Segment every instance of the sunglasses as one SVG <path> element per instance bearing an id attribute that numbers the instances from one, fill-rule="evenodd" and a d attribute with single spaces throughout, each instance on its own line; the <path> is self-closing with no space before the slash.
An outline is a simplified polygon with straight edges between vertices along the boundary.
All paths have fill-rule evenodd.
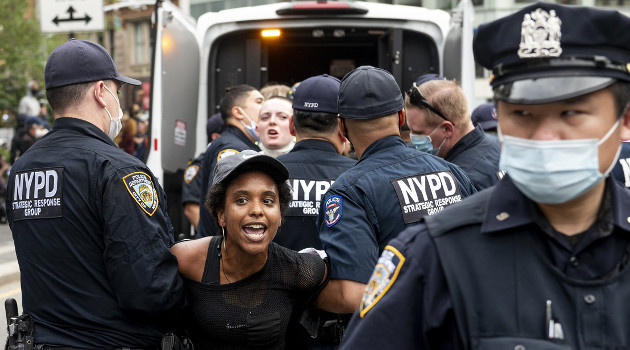
<path id="1" fill-rule="evenodd" d="M 426 98 L 423 96 L 415 82 L 411 88 L 408 93 L 409 95 L 409 99 L 410 103 L 420 108 L 425 107 L 446 121 L 452 122 L 445 117 L 441 112 L 429 104 Z"/>

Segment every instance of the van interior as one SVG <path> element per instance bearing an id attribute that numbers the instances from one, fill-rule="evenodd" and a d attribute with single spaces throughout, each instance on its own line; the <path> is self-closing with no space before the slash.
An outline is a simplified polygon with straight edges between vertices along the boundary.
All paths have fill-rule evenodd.
<path id="1" fill-rule="evenodd" d="M 381 28 L 355 28 L 351 27 L 319 28 L 283 28 L 272 37 L 261 37 L 261 30 L 247 30 L 229 33 L 216 40 L 211 50 L 208 94 L 209 106 L 217 106 L 223 92 L 227 87 L 238 84 L 248 84 L 259 88 L 268 83 L 278 83 L 290 86 L 308 77 L 321 74 L 327 74 L 341 78 L 352 69 L 364 65 L 376 66 L 391 71 L 403 91 L 409 88 L 414 80 L 421 74 L 439 72 L 438 52 L 434 42 L 428 37 L 420 33 L 401 29 Z M 208 114 L 216 113 L 217 108 L 208 108 Z"/>

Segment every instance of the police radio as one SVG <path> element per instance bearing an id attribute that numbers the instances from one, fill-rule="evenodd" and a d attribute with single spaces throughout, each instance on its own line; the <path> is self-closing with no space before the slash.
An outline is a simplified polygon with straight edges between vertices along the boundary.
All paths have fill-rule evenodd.
<path id="1" fill-rule="evenodd" d="M 18 309 L 16 300 L 12 298 L 5 299 L 5 307 L 7 323 L 7 340 L 5 344 L 5 350 L 32 350 L 34 346 L 33 330 L 34 322 L 31 316 L 25 314 L 18 316 Z"/>

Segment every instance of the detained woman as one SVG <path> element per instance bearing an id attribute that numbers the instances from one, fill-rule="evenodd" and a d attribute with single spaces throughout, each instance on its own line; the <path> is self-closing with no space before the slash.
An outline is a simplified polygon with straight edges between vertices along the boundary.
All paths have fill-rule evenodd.
<path id="1" fill-rule="evenodd" d="M 218 224 L 222 235 L 177 243 L 171 250 L 178 258 L 180 272 L 185 278 L 189 306 L 186 318 L 188 336 L 196 349 L 283 349 L 290 346 L 294 332 L 286 332 L 290 327 L 294 327 L 305 304 L 312 299 L 326 281 L 326 267 L 324 261 L 316 254 L 301 254 L 282 247 L 272 242 L 291 199 L 290 189 L 286 182 L 289 172 L 280 162 L 271 157 L 252 151 L 244 151 L 235 155 L 223 158 L 217 164 L 214 174 L 213 185 L 209 191 L 205 205 Z"/>

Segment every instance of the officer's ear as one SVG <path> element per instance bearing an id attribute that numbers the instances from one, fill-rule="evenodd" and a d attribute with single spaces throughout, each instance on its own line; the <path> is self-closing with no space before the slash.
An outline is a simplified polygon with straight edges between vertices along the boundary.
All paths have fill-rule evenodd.
<path id="1" fill-rule="evenodd" d="M 104 86 L 106 86 L 105 85 L 104 81 L 100 80 L 100 81 L 93 83 L 94 95 L 94 96 L 96 100 L 101 106 L 101 107 L 105 107 L 108 105 L 107 104 L 104 99 L 104 94 L 108 92 L 107 91 Z"/>
<path id="2" fill-rule="evenodd" d="M 290 133 L 292 136 L 296 136 L 296 134 L 294 124 L 294 115 L 291 115 L 289 118 L 289 129 Z"/>
<path id="3" fill-rule="evenodd" d="M 399 128 L 403 128 L 401 127 L 405 124 L 406 116 L 406 111 L 403 107 L 398 113 L 399 119 Z"/>
<path id="4" fill-rule="evenodd" d="M 620 138 L 622 141 L 626 141 L 630 140 L 630 103 L 628 103 L 625 108 L 623 113 L 620 118 L 621 118 L 620 127 Z"/>
<path id="5" fill-rule="evenodd" d="M 234 106 L 231 108 L 231 112 L 232 116 L 239 120 L 245 119 L 244 118 L 244 116 L 242 108 L 238 106 Z"/>

